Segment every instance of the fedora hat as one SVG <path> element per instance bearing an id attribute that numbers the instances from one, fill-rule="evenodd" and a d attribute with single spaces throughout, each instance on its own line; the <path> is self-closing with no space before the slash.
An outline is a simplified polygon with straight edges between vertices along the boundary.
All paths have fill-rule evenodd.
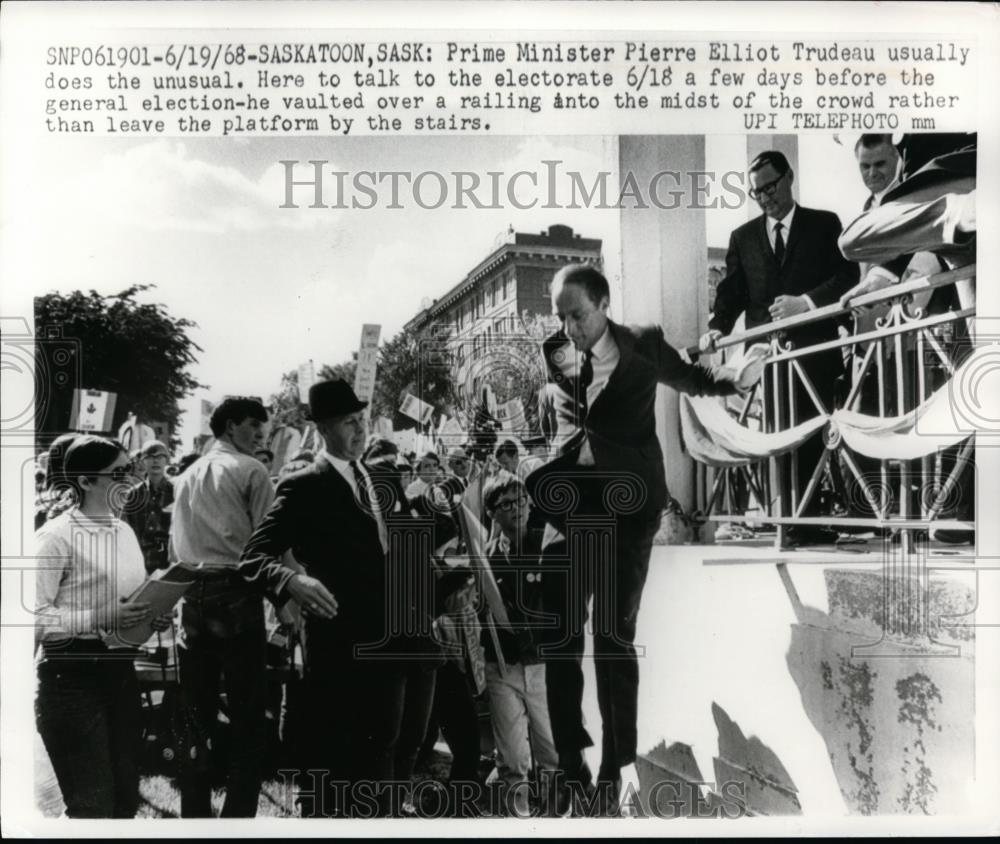
<path id="1" fill-rule="evenodd" d="M 340 380 L 332 380 L 315 383 L 309 390 L 309 411 L 313 422 L 354 413 L 367 407 L 369 403 L 359 400 L 351 386 L 347 382 Z"/>

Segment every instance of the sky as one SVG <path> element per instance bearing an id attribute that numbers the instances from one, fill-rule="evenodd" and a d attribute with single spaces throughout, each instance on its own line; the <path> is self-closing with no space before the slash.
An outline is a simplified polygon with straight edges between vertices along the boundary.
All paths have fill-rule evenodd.
<path id="1" fill-rule="evenodd" d="M 172 315 L 197 322 L 190 336 L 203 350 L 190 373 L 209 388 L 186 400 L 180 434 L 185 450 L 199 431 L 199 399 L 217 400 L 224 394 L 270 395 L 278 390 L 281 376 L 310 358 L 318 365 L 345 361 L 357 347 L 363 322 L 381 324 L 383 340 L 391 338 L 428 299 L 436 298 L 458 282 L 494 249 L 507 228 L 535 233 L 562 222 L 583 236 L 603 239 L 606 269 L 613 286 L 620 285 L 618 215 L 612 208 L 544 209 L 546 161 L 559 161 L 559 172 L 578 171 L 588 185 L 598 172 L 607 171 L 618 185 L 616 137 L 583 137 L 379 138 L 267 139 L 84 139 L 44 141 L 30 150 L 8 186 L 18 202 L 5 208 L 8 278 L 16 279 L 17 300 L 30 313 L 30 297 L 53 290 L 91 289 L 111 294 L 137 283 L 156 285 L 142 300 L 163 303 Z M 476 195 L 489 204 L 488 173 L 536 172 L 542 186 L 535 191 L 522 179 L 514 196 L 523 204 L 536 197 L 537 207 L 520 210 L 504 198 L 499 209 L 453 208 L 454 187 L 447 203 L 437 211 L 420 208 L 402 181 L 402 208 L 392 208 L 387 182 L 381 187 L 378 207 L 365 210 L 310 208 L 312 188 L 295 188 L 296 209 L 279 207 L 285 200 L 285 161 L 295 161 L 294 179 L 312 178 L 311 160 L 324 161 L 324 173 L 371 171 L 441 172 L 452 186 L 456 170 L 481 174 L 484 185 Z M 802 204 L 836 210 L 846 223 L 866 196 L 852 157 L 853 136 L 840 144 L 827 135 L 800 137 L 799 187 Z M 706 143 L 706 170 L 742 172 L 746 162 L 745 136 L 710 136 Z M 725 246 L 730 230 L 757 213 L 757 208 L 706 211 L 709 246 Z M 438 199 L 437 179 L 431 174 L 421 185 L 421 198 L 426 206 Z M 323 197 L 329 205 L 337 203 L 336 179 L 325 174 Z M 569 202 L 562 178 L 557 202 Z"/>

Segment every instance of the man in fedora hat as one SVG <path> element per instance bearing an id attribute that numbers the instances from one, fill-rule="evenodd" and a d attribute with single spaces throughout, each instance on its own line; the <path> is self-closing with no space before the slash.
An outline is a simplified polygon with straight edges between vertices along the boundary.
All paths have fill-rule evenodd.
<path id="1" fill-rule="evenodd" d="M 312 464 L 284 478 L 278 485 L 274 505 L 248 543 L 243 554 L 242 573 L 249 581 L 259 583 L 277 605 L 291 598 L 300 605 L 306 618 L 306 694 L 311 742 L 302 770 L 330 772 L 325 785 L 316 779 L 301 784 L 316 802 L 302 807 L 303 815 L 363 815 L 373 804 L 358 799 L 357 785 L 407 779 L 426 727 L 432 698 L 437 652 L 431 637 L 431 615 L 398 578 L 402 564 L 411 565 L 406 584 L 412 584 L 418 561 L 388 559 L 389 522 L 396 510 L 392 485 L 380 483 L 360 460 L 366 441 L 365 406 L 345 381 L 326 381 L 315 384 L 309 391 L 309 410 L 325 445 Z M 380 815 L 389 811 L 390 792 L 381 789 L 376 798 Z M 285 554 L 290 549 L 305 571 L 300 573 L 286 565 Z M 428 560 L 427 584 L 416 584 L 418 593 L 430 595 L 431 577 Z"/>

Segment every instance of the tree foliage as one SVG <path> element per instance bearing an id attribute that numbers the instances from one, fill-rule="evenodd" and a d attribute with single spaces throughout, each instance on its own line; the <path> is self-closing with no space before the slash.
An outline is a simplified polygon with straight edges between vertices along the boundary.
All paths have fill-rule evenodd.
<path id="1" fill-rule="evenodd" d="M 455 387 L 446 346 L 447 335 L 439 328 L 420 332 L 404 329 L 381 347 L 372 406 L 372 416 L 384 416 L 394 421 L 394 427 L 398 429 L 416 426 L 414 421 L 397 413 L 406 392 L 435 407 L 436 412 L 448 412 L 455 399 Z"/>
<path id="2" fill-rule="evenodd" d="M 380 347 L 375 388 L 371 406 L 371 418 L 382 416 L 391 419 L 396 430 L 415 427 L 417 422 L 397 412 L 405 395 L 410 393 L 433 406 L 436 412 L 453 416 L 460 403 L 455 376 L 455 361 L 449 343 L 450 327 L 433 325 L 420 331 L 402 330 Z M 550 321 L 525 313 L 510 335 L 496 340 L 498 344 L 508 343 L 516 350 L 514 355 L 484 356 L 479 385 L 489 384 L 498 402 L 520 397 L 524 406 L 528 425 L 532 430 L 538 429 L 537 410 L 538 391 L 545 378 L 540 349 L 540 341 L 553 327 Z M 279 391 L 270 397 L 273 423 L 290 425 L 301 428 L 306 422 L 305 406 L 299 400 L 297 370 L 283 374 Z M 316 374 L 320 380 L 341 379 L 353 385 L 357 360 L 350 360 L 334 366 L 323 365 Z M 470 424 L 480 410 L 480 397 L 469 392 L 461 409 L 466 423 Z M 491 359 L 500 362 L 495 367 L 490 364 Z"/>
<path id="3" fill-rule="evenodd" d="M 134 285 L 116 294 L 104 296 L 95 292 L 50 293 L 35 300 L 36 350 L 36 371 L 52 375 L 39 387 L 45 391 L 44 401 L 36 402 L 36 427 L 42 437 L 68 430 L 73 396 L 76 387 L 117 393 L 117 400 L 112 425 L 114 431 L 133 412 L 144 422 L 162 421 L 177 429 L 181 399 L 203 386 L 187 370 L 197 361 L 196 352 L 202 351 L 187 333 L 196 323 L 170 315 L 163 304 L 139 304 L 137 297 L 153 285 Z M 67 353 L 73 358 L 69 365 L 64 362 Z M 69 373 L 69 378 L 60 378 L 59 373 Z"/>

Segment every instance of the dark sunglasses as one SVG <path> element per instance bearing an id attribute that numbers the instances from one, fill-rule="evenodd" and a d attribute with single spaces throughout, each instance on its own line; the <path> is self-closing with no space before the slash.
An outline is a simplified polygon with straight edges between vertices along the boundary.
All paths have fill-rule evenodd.
<path id="1" fill-rule="evenodd" d="M 777 189 L 778 183 L 787 175 L 787 171 L 775 179 L 756 188 L 751 188 L 749 191 L 750 198 L 757 200 L 762 195 L 769 197 L 773 196 Z"/>
<path id="2" fill-rule="evenodd" d="M 101 472 L 88 472 L 84 475 L 88 477 L 93 476 L 107 476 L 116 482 L 124 482 L 130 479 L 133 474 L 132 468 L 127 466 L 119 466 L 109 471 Z"/>
<path id="3" fill-rule="evenodd" d="M 526 495 L 521 495 L 514 499 L 508 499 L 497 502 L 495 509 L 508 513 L 514 510 L 522 507 L 527 503 L 528 499 Z"/>

